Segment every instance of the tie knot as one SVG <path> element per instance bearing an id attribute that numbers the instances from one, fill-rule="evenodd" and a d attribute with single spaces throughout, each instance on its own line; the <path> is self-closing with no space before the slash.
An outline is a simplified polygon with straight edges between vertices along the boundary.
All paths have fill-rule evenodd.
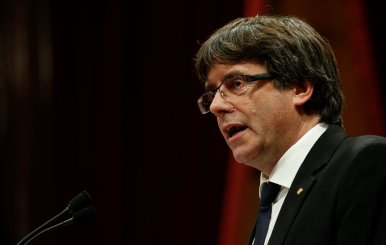
<path id="1" fill-rule="evenodd" d="M 260 201 L 260 207 L 269 206 L 272 204 L 275 199 L 277 195 L 280 190 L 281 186 L 275 183 L 271 182 L 267 182 L 262 184 L 261 196 Z"/>

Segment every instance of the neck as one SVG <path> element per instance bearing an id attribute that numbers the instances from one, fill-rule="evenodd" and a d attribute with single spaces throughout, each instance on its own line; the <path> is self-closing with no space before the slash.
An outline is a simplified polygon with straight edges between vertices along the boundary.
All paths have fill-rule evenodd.
<path id="1" fill-rule="evenodd" d="M 265 176 L 268 178 L 276 164 L 285 152 L 300 139 L 311 129 L 319 123 L 320 119 L 320 115 L 309 115 L 303 119 L 305 120 L 300 120 L 294 125 L 292 130 L 289 130 L 287 135 L 283 136 L 283 139 L 288 139 L 282 142 L 275 150 L 276 151 L 271 154 L 270 159 L 266 159 L 266 164 L 258 164 L 263 167 L 260 170 L 263 174 Z"/>

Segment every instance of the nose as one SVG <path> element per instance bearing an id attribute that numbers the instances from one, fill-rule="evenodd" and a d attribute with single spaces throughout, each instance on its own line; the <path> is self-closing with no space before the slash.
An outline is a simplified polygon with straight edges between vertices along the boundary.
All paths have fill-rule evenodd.
<path id="1" fill-rule="evenodd" d="M 233 105 L 226 100 L 224 96 L 221 95 L 222 91 L 218 91 L 215 95 L 209 109 L 210 109 L 211 113 L 218 117 L 219 116 L 220 116 L 231 111 L 233 107 Z"/>

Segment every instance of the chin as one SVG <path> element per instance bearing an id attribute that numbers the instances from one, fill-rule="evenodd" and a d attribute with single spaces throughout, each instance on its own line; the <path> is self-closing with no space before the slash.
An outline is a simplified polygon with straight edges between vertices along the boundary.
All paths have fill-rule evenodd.
<path id="1" fill-rule="evenodd" d="M 259 151 L 255 150 L 251 151 L 247 151 L 246 149 L 242 150 L 236 150 L 232 151 L 234 159 L 239 163 L 249 166 L 254 167 L 255 163 L 256 165 L 256 161 L 259 157 L 259 154 L 255 154 Z"/>
<path id="2" fill-rule="evenodd" d="M 249 165 L 248 162 L 248 160 L 246 159 L 244 154 L 236 154 L 234 151 L 233 153 L 234 159 L 239 163 L 247 165 Z"/>

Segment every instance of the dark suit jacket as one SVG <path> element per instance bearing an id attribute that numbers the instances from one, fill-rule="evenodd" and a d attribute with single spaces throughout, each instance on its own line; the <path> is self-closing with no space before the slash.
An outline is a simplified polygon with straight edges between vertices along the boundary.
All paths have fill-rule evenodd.
<path id="1" fill-rule="evenodd" d="M 386 245 L 386 139 L 378 136 L 370 136 L 348 137 L 340 126 L 331 125 L 315 144 L 302 164 L 291 186 L 283 204 L 268 244 L 269 245 Z M 252 244 L 254 233 L 252 232 L 249 244 Z M 296 194 L 299 188 L 303 189 L 302 193 Z"/>

